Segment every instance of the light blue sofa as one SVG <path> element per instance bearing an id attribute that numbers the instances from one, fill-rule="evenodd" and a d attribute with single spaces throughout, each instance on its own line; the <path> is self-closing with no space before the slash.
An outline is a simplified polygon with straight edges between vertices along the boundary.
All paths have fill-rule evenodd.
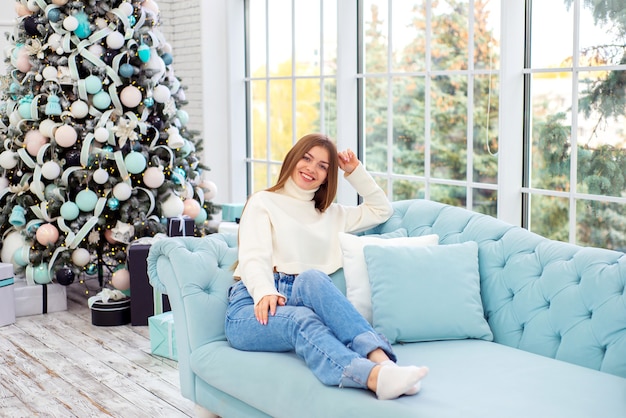
<path id="1" fill-rule="evenodd" d="M 236 259 L 236 236 L 216 234 L 203 238 L 168 238 L 155 243 L 149 252 L 148 267 L 151 284 L 168 294 L 174 315 L 182 394 L 204 409 L 223 417 L 418 417 L 423 418 L 464 417 L 525 418 L 626 417 L 626 257 L 622 253 L 603 249 L 587 248 L 549 240 L 491 217 L 430 201 L 412 200 L 393 203 L 395 212 L 390 220 L 367 233 L 386 233 L 405 227 L 411 237 L 438 233 L 441 245 L 475 241 L 479 248 L 480 288 L 485 315 L 494 336 L 494 342 L 470 339 L 399 344 L 394 347 L 401 364 L 427 364 L 431 370 L 419 394 L 381 402 L 369 391 L 323 386 L 294 354 L 242 352 L 231 348 L 225 339 L 223 326 L 228 288 L 232 282 L 230 267 Z M 340 270 L 332 277 L 337 286 L 345 292 L 345 280 Z"/>

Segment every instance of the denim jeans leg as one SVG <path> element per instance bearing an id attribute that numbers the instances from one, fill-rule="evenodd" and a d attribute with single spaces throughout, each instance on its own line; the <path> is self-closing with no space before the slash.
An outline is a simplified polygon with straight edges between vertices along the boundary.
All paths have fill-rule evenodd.
<path id="1" fill-rule="evenodd" d="M 367 357 L 370 352 L 378 348 L 382 349 L 392 361 L 396 361 L 397 359 L 390 344 L 384 336 L 376 332 L 367 321 L 354 307 L 332 282 L 329 276 L 319 270 L 308 270 L 298 275 L 294 282 L 291 297 L 287 303 L 291 305 L 303 305 L 313 310 L 332 331 L 342 343 L 363 357 Z"/>
<path id="2" fill-rule="evenodd" d="M 334 334 L 311 309 L 303 306 L 278 306 L 275 316 L 269 317 L 267 325 L 261 325 L 254 316 L 253 302 L 244 285 L 233 289 L 226 314 L 225 329 L 227 339 L 234 348 L 250 351 L 295 351 L 305 362 L 319 380 L 326 385 L 348 387 L 367 388 L 367 378 L 375 364 L 359 355 L 337 339 Z"/>

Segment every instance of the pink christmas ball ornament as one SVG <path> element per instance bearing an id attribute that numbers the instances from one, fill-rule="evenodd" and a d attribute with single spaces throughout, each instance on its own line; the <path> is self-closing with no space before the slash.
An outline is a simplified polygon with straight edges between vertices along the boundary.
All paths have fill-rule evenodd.
<path id="1" fill-rule="evenodd" d="M 128 269 L 122 268 L 113 272 L 111 279 L 111 284 L 117 289 L 121 291 L 128 290 L 130 287 L 130 275 Z"/>
<path id="2" fill-rule="evenodd" d="M 188 216 L 191 218 L 195 219 L 200 213 L 201 207 L 198 201 L 197 201 L 193 199 L 185 199 L 184 204 L 183 216 L 184 215 Z"/>
<path id="3" fill-rule="evenodd" d="M 71 126 L 67 125 L 63 125 L 58 127 L 54 135 L 56 143 L 60 146 L 65 148 L 73 146 L 76 142 L 78 137 L 76 130 Z"/>
<path id="4" fill-rule="evenodd" d="M 107 242 L 111 244 L 114 244 L 118 242 L 113 238 L 113 231 L 110 229 L 106 229 L 104 233 L 104 236 Z"/>
<path id="5" fill-rule="evenodd" d="M 19 71 L 23 73 L 27 73 L 31 70 L 32 66 L 28 52 L 23 48 L 20 48 L 17 57 L 15 66 Z"/>
<path id="6" fill-rule="evenodd" d="M 59 236 L 59 231 L 55 226 L 50 223 L 45 223 L 37 228 L 36 235 L 36 240 L 42 245 L 46 246 L 54 243 L 58 240 Z"/>
<path id="7" fill-rule="evenodd" d="M 142 94 L 140 90 L 134 86 L 130 85 L 123 88 L 120 93 L 120 100 L 125 107 L 132 108 L 137 107 L 141 102 L 142 98 Z"/>
<path id="8" fill-rule="evenodd" d="M 42 134 L 40 130 L 30 130 L 25 134 L 24 141 L 25 146 L 28 153 L 32 156 L 36 156 L 41 148 L 48 142 L 48 138 Z"/>

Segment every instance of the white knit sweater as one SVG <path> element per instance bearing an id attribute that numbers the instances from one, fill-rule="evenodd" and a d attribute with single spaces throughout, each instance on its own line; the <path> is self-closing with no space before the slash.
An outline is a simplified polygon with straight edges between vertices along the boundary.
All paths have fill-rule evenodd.
<path id="1" fill-rule="evenodd" d="M 280 295 L 274 285 L 273 270 L 291 274 L 298 274 L 309 269 L 317 269 L 329 274 L 342 267 L 342 257 L 338 237 L 340 232 L 353 232 L 367 229 L 387 220 L 392 215 L 392 208 L 385 194 L 360 163 L 353 172 L 344 177 L 363 198 L 363 203 L 357 206 L 345 206 L 333 202 L 323 213 L 316 209 L 313 199 L 315 190 L 303 190 L 290 178 L 282 189 L 275 192 L 261 191 L 254 194 L 249 198 L 241 218 L 239 228 L 239 262 L 233 276 L 241 277 L 256 305 L 264 295 Z"/>

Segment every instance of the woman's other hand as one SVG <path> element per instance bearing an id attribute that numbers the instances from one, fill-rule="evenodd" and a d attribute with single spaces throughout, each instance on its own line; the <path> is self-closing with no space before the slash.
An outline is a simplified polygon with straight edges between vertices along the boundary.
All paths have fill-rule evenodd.
<path id="1" fill-rule="evenodd" d="M 285 298 L 281 296 L 275 295 L 266 295 L 257 303 L 254 309 L 256 320 L 263 325 L 266 325 L 268 322 L 268 311 L 271 316 L 275 315 L 277 306 L 285 306 Z"/>
<path id="2" fill-rule="evenodd" d="M 338 152 L 338 163 L 340 168 L 348 174 L 352 173 L 360 163 L 353 151 L 349 149 L 344 151 Z"/>

